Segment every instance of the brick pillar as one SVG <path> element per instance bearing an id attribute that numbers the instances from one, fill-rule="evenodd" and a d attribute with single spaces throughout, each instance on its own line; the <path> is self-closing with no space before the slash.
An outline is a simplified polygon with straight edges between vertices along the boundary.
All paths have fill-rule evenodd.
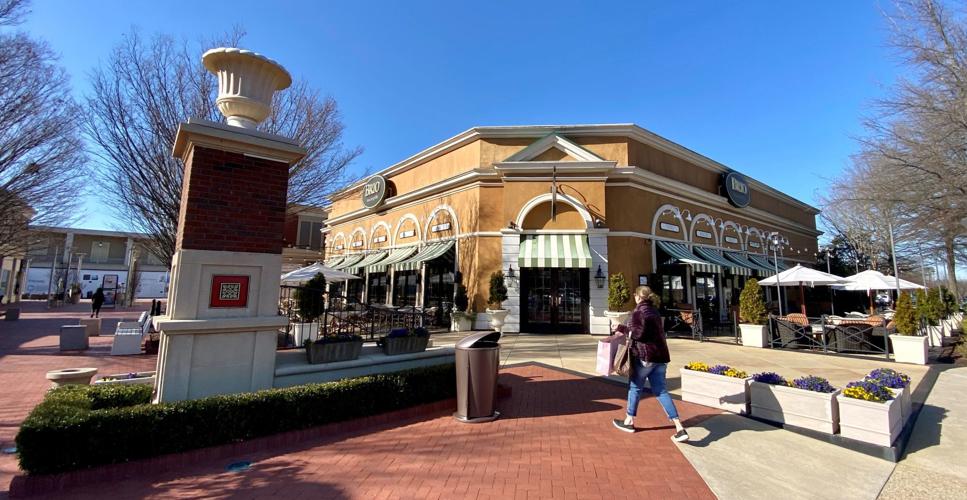
<path id="1" fill-rule="evenodd" d="M 180 126 L 173 153 L 185 162 L 176 247 L 166 315 L 155 320 L 161 336 L 155 401 L 194 399 L 210 395 L 253 391 L 273 387 L 277 330 L 288 321 L 278 314 L 278 305 L 289 167 L 305 155 L 304 149 L 286 138 L 208 121 L 192 120 Z"/>

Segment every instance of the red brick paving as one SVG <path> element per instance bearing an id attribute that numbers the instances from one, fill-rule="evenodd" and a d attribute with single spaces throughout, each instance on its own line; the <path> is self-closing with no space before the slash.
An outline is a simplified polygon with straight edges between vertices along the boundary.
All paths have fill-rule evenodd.
<path id="1" fill-rule="evenodd" d="M 261 453 L 239 455 L 230 459 L 202 459 L 193 464 L 163 472 L 74 488 L 60 493 L 59 498 L 166 498 L 170 497 L 245 498 L 283 497 L 288 498 L 522 498 L 715 498 L 669 437 L 674 432 L 654 397 L 642 400 L 635 434 L 622 433 L 611 426 L 611 419 L 622 416 L 626 388 L 534 364 L 504 368 L 501 375 L 502 383 L 512 387 L 512 396 L 499 402 L 502 418 L 489 424 L 459 424 L 446 412 L 394 427 L 380 426 L 369 432 L 347 432 Z M 56 329 L 61 319 L 42 319 L 27 313 L 17 332 L 0 323 L 0 386 L 16 388 L 4 396 L 0 439 L 9 444 L 21 419 L 42 396 L 46 383 L 42 373 L 52 368 L 87 365 L 122 371 L 150 368 L 154 358 L 145 356 L 122 358 L 56 354 Z M 687 424 L 708 416 L 709 408 L 675 401 Z M 4 491 L 16 466 L 8 456 L 0 461 Z M 225 472 L 226 464 L 242 460 L 252 461 L 252 468 L 244 473 Z M 100 349 L 109 344 L 109 338 L 95 339 Z"/>
<path id="2" fill-rule="evenodd" d="M 14 439 L 19 425 L 30 411 L 42 398 L 50 384 L 45 378 L 45 372 L 56 369 L 74 367 L 98 367 L 99 374 L 120 373 L 155 369 L 156 356 L 109 356 L 112 336 L 91 337 L 89 351 L 59 352 L 59 326 L 67 324 L 76 324 L 76 319 L 89 316 L 89 302 L 47 310 L 43 302 L 27 301 L 21 304 L 21 315 L 18 321 L 0 321 L 0 449 L 14 446 Z M 118 310 L 102 309 L 103 332 L 112 332 L 119 318 L 136 320 L 141 311 L 148 309 L 150 303 L 138 303 L 136 308 Z M 6 497 L 12 477 L 20 472 L 13 455 L 0 455 L 0 498 Z"/>

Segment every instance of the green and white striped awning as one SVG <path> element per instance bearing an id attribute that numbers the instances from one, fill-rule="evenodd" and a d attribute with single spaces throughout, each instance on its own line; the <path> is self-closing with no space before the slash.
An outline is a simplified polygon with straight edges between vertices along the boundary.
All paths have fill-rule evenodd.
<path id="1" fill-rule="evenodd" d="M 415 255 L 406 260 L 395 265 L 394 269 L 398 271 L 409 271 L 418 270 L 423 262 L 428 262 L 440 257 L 447 253 L 454 245 L 453 239 L 448 241 L 431 243 L 425 246 Z"/>
<path id="2" fill-rule="evenodd" d="M 790 266 L 782 259 L 770 259 L 770 261 L 774 261 L 777 262 L 780 272 L 790 269 Z"/>
<path id="3" fill-rule="evenodd" d="M 352 274 L 356 274 L 362 270 L 367 270 L 373 265 L 387 257 L 388 253 L 387 251 L 379 251 L 366 255 L 366 256 L 346 271 Z"/>
<path id="4" fill-rule="evenodd" d="M 695 246 L 694 251 L 697 255 L 712 263 L 727 269 L 734 274 L 741 275 L 751 275 L 751 270 L 744 266 L 739 265 L 725 258 L 725 256 L 717 251 L 709 248 Z"/>
<path id="5" fill-rule="evenodd" d="M 728 259 L 742 265 L 759 274 L 768 276 L 774 274 L 774 271 L 763 267 L 749 259 L 746 255 L 736 252 L 729 252 L 727 251 L 723 253 Z"/>
<path id="6" fill-rule="evenodd" d="M 344 258 L 343 256 L 335 256 L 324 262 L 324 266 L 332 269 L 336 269 L 336 266 L 342 262 Z"/>
<path id="7" fill-rule="evenodd" d="M 685 244 L 660 240 L 655 243 L 660 248 L 672 258 L 670 263 L 677 262 L 690 265 L 694 271 L 716 273 L 720 272 L 720 266 L 713 264 L 695 255 Z"/>
<path id="8" fill-rule="evenodd" d="M 385 259 L 367 267 L 367 272 L 374 273 L 386 272 L 389 266 L 405 260 L 411 257 L 417 251 L 417 246 L 412 245 L 410 246 L 394 249 L 393 249 Z"/>
<path id="9" fill-rule="evenodd" d="M 520 245 L 519 262 L 519 268 L 591 268 L 591 255 L 586 235 L 580 234 L 542 234 L 540 235 L 523 235 Z"/>
<path id="10" fill-rule="evenodd" d="M 758 255 L 751 255 L 751 253 L 748 257 L 750 261 L 756 264 L 760 267 L 768 270 L 768 274 L 771 275 L 776 273 L 775 269 L 775 265 L 772 260 L 764 256 Z M 779 266 L 780 273 L 783 269 L 783 267 Z"/>
<path id="11" fill-rule="evenodd" d="M 365 257 L 365 254 L 351 254 L 343 257 L 343 259 L 339 263 L 331 268 L 339 270 L 344 270 L 357 263 Z"/>

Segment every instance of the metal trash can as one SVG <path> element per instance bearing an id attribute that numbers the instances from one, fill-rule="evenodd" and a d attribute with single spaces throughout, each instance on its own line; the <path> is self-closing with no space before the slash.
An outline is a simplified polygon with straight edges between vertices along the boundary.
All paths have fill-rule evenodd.
<path id="1" fill-rule="evenodd" d="M 456 343 L 455 350 L 457 396 L 457 410 L 453 417 L 462 422 L 469 423 L 489 422 L 499 417 L 499 412 L 495 410 L 499 359 L 499 340 L 502 334 L 498 332 L 479 332 L 465 337 Z"/>

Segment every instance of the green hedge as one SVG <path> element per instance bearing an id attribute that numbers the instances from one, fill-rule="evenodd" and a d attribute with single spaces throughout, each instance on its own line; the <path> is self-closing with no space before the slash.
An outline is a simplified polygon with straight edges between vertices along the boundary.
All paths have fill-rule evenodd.
<path id="1" fill-rule="evenodd" d="M 149 404 L 151 386 L 68 386 L 51 391 L 24 421 L 16 438 L 21 469 L 31 474 L 55 473 L 241 441 L 257 437 L 373 415 L 408 407 L 455 397 L 455 376 L 453 363 L 340 381 L 162 404 Z"/>

